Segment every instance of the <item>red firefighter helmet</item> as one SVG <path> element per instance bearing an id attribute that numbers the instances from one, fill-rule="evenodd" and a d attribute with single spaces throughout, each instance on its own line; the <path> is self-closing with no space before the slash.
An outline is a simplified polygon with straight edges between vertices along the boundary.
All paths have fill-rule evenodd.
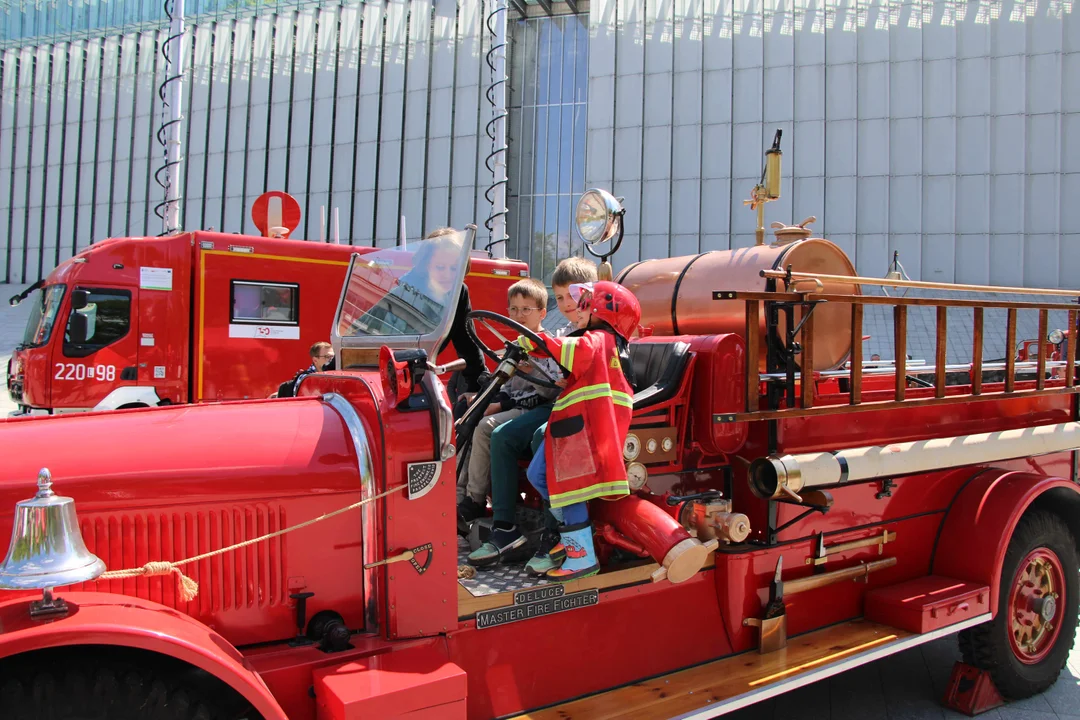
<path id="1" fill-rule="evenodd" d="M 640 304 L 632 292 L 620 284 L 608 280 L 594 283 L 577 283 L 570 286 L 571 296 L 577 300 L 579 309 L 583 312 L 588 312 L 609 324 L 619 335 L 628 340 L 638 327 L 641 316 Z"/>

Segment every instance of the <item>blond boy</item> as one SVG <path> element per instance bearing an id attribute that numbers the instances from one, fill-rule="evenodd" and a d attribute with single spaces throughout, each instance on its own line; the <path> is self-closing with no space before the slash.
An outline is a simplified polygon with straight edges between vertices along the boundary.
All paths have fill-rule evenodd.
<path id="1" fill-rule="evenodd" d="M 459 481 L 457 492 L 458 506 L 479 512 L 484 509 L 491 482 L 491 459 L 490 446 L 492 434 L 497 427 L 535 408 L 552 402 L 560 390 L 541 387 L 516 374 L 505 385 L 485 411 L 485 417 L 478 424 L 473 434 L 468 470 Z M 548 292 L 542 282 L 528 277 L 515 283 L 508 289 L 508 316 L 535 333 L 544 333 L 541 324 L 547 313 Z M 557 364 L 549 359 L 533 361 L 542 367 L 544 373 L 537 373 L 542 377 L 546 374 L 554 379 L 560 377 Z"/>

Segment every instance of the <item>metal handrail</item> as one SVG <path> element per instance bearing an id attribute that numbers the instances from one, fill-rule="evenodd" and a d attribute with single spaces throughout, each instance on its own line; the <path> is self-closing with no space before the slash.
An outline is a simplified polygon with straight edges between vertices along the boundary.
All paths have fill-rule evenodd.
<path id="1" fill-rule="evenodd" d="M 813 378 L 826 378 L 849 377 L 851 369 L 838 369 L 834 370 L 813 372 Z M 864 365 L 862 375 L 895 375 L 895 367 L 871 368 Z M 935 373 L 937 369 L 935 365 L 920 364 L 915 368 L 908 368 L 907 375 L 919 375 Z M 970 364 L 949 364 L 945 365 L 946 372 L 970 372 L 975 365 Z M 759 377 L 763 380 L 782 380 L 787 378 L 786 373 L 775 372 L 773 373 L 760 373 Z M 1007 369 L 1007 362 L 983 363 L 982 371 Z M 1037 369 L 1038 361 L 1022 361 L 1014 363 L 1015 369 Z M 1067 361 L 1055 361 L 1049 360 L 1044 364 L 1047 369 L 1066 367 Z M 795 378 L 801 378 L 801 372 L 796 371 Z M 879 361 L 869 361 L 875 364 Z"/>

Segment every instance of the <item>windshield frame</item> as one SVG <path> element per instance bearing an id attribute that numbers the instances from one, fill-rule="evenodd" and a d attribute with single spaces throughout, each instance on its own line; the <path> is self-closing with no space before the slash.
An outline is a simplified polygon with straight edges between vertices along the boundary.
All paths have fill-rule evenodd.
<path id="1" fill-rule="evenodd" d="M 40 292 L 40 297 L 32 296 L 34 305 L 24 330 L 23 340 L 19 348 L 35 348 L 47 345 L 55 329 L 60 310 L 66 298 L 67 284 L 59 283 L 45 285 L 35 292 Z M 55 294 L 55 301 L 51 304 Z"/>
<path id="2" fill-rule="evenodd" d="M 423 349 L 432 361 L 447 337 L 456 314 L 476 235 L 476 225 L 470 224 L 459 232 L 462 238 L 458 268 L 454 283 L 454 288 L 448 296 L 448 303 L 437 325 L 425 334 L 379 335 L 342 335 L 340 331 L 342 317 L 356 263 L 373 263 L 375 255 L 381 251 L 390 253 L 415 252 L 414 248 L 423 242 L 433 242 L 427 239 L 415 241 L 404 248 L 399 246 L 379 248 L 363 253 L 352 254 L 339 297 L 331 331 L 331 343 L 340 362 L 339 369 L 346 369 L 342 350 L 357 349 L 375 351 L 371 353 L 363 353 L 356 357 L 359 362 L 350 362 L 348 366 L 357 367 L 377 366 L 377 351 L 384 345 L 394 349 Z"/>

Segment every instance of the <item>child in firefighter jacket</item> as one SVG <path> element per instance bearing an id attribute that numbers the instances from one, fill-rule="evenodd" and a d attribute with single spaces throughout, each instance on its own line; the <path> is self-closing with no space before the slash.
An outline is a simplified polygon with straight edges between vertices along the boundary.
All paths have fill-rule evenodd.
<path id="1" fill-rule="evenodd" d="M 570 373 L 564 390 L 553 407 L 542 446 L 528 472 L 529 480 L 550 502 L 553 513 L 560 522 L 561 545 L 552 554 L 566 554 L 563 563 L 546 574 L 552 579 L 566 581 L 594 574 L 599 571 L 586 502 L 595 499 L 614 500 L 630 494 L 622 451 L 632 415 L 632 386 L 627 376 L 630 371 L 627 344 L 640 320 L 640 304 L 631 292 L 617 283 L 606 281 L 571 286 L 571 292 L 577 295 L 581 314 L 589 316 L 584 330 L 561 338 L 544 338 L 547 347 Z M 522 337 L 517 341 L 530 352 L 536 350 L 529 339 Z"/>

